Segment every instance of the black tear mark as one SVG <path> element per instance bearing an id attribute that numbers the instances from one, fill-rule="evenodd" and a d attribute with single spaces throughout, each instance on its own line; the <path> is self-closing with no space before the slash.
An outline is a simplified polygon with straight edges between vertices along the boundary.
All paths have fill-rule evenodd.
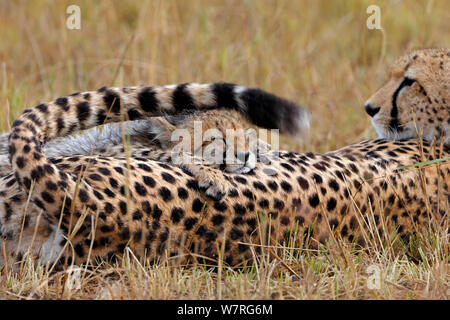
<path id="1" fill-rule="evenodd" d="M 391 111 L 391 120 L 389 126 L 389 128 L 393 131 L 402 131 L 403 129 L 399 124 L 398 113 L 397 98 L 400 91 L 405 87 L 409 87 L 416 82 L 416 81 L 417 80 L 406 77 L 404 79 L 394 93 L 392 100 L 392 105 L 393 107 Z"/>

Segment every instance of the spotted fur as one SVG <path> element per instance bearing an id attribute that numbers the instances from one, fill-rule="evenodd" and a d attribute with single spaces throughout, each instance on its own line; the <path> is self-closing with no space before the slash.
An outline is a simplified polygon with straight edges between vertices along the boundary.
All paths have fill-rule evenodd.
<path id="1" fill-rule="evenodd" d="M 224 260 L 232 266 L 252 258 L 250 247 L 261 243 L 261 237 L 271 235 L 265 244 L 287 243 L 294 240 L 305 248 L 317 248 L 318 244 L 330 245 L 330 240 L 336 238 L 362 246 L 379 237 L 381 241 L 395 229 L 399 237 L 406 240 L 414 233 L 423 231 L 448 219 L 448 189 L 449 165 L 431 166 L 418 170 L 398 170 L 399 166 L 415 163 L 422 160 L 420 146 L 416 140 L 401 141 L 371 140 L 321 155 L 281 151 L 278 158 L 274 153 L 271 164 L 259 163 L 252 173 L 246 175 L 221 172 L 223 179 L 231 181 L 236 187 L 233 192 L 218 201 L 204 195 L 190 173 L 159 161 L 147 160 L 137 156 L 130 159 L 128 198 L 124 181 L 127 176 L 127 159 L 123 157 L 80 156 L 51 158 L 56 167 L 74 175 L 86 166 L 85 183 L 92 188 L 88 204 L 95 203 L 98 209 L 85 215 L 75 207 L 73 214 L 68 209 L 54 215 L 31 202 L 24 217 L 27 196 L 18 185 L 14 175 L 7 176 L 0 183 L 0 195 L 4 196 L 0 216 L 5 246 L 9 253 L 23 253 L 29 246 L 37 225 L 38 234 L 34 239 L 34 253 L 45 262 L 54 262 L 66 241 L 53 241 L 72 235 L 70 244 L 74 251 L 68 250 L 58 257 L 70 257 L 77 264 L 96 258 L 108 259 L 121 256 L 127 246 L 140 258 L 165 259 L 172 256 L 186 262 L 200 257 L 215 260 L 224 240 Z M 425 143 L 423 152 L 432 159 L 450 155 L 448 148 L 443 150 Z M 53 252 L 43 251 L 44 244 L 55 243 Z M 16 250 L 23 224 L 24 230 L 20 248 Z M 79 218 L 82 222 L 71 232 Z"/>
<path id="2" fill-rule="evenodd" d="M 253 171 L 246 175 L 217 171 L 224 177 L 219 179 L 231 182 L 235 189 L 220 200 L 207 197 L 189 172 L 160 161 L 134 155 L 129 158 L 122 157 L 83 156 L 44 158 L 35 137 L 46 134 L 36 124 L 36 118 L 25 113 L 14 126 L 11 138 L 11 158 L 15 174 L 0 179 L 0 194 L 2 201 L 0 208 L 1 231 L 7 253 L 17 253 L 17 260 L 29 246 L 32 230 L 38 228 L 39 232 L 34 239 L 33 253 L 48 263 L 64 257 L 71 259 L 76 263 L 93 262 L 96 257 L 105 259 L 120 258 L 127 246 L 141 259 L 178 259 L 185 262 L 194 259 L 218 259 L 219 248 L 223 248 L 225 262 L 235 266 L 253 257 L 251 247 L 265 239 L 264 244 L 286 243 L 292 239 L 305 248 L 317 247 L 320 243 L 328 245 L 335 237 L 365 247 L 375 236 L 380 239 L 394 229 L 400 237 L 406 239 L 412 234 L 448 220 L 449 178 L 449 164 L 443 163 L 418 169 L 398 169 L 403 165 L 413 164 L 422 160 L 450 156 L 449 149 L 412 140 L 402 141 L 370 140 L 321 155 L 309 153 L 301 154 L 285 151 L 270 154 L 270 163 L 258 163 Z M 84 178 L 78 189 L 75 182 L 80 172 Z M 26 209 L 27 193 L 31 193 L 32 204 Z M 62 250 L 66 242 L 63 238 L 70 238 L 69 250 Z M 19 242 L 22 226 L 26 237 Z M 24 163 L 17 159 L 29 153 Z"/>

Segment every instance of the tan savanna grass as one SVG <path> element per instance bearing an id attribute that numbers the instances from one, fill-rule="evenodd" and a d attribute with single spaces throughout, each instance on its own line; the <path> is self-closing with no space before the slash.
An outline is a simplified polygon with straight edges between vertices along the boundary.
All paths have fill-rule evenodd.
<path id="1" fill-rule="evenodd" d="M 5 131 L 23 109 L 73 92 L 96 89 L 105 85 L 167 84 L 171 83 L 227 81 L 262 88 L 294 100 L 308 108 L 313 118 L 310 136 L 303 141 L 282 137 L 281 149 L 322 152 L 376 136 L 363 109 L 364 102 L 386 79 L 388 66 L 395 58 L 411 49 L 429 47 L 450 47 L 450 11 L 448 1 L 292 1 L 288 0 L 220 1 L 168 1 L 74 1 L 0 1 L 0 131 Z M 174 266 L 168 263 L 151 266 L 139 264 L 130 252 L 119 265 L 103 265 L 94 269 L 73 269 L 69 272 L 51 273 L 26 258 L 18 273 L 4 267 L 0 272 L 0 298 L 15 299 L 271 299 L 449 299 L 450 293 L 448 219 L 441 228 L 420 235 L 410 246 L 404 246 L 394 234 L 384 238 L 376 236 L 371 243 L 371 250 L 352 253 L 349 247 L 338 241 L 327 250 L 316 252 L 296 249 L 292 242 L 276 248 L 266 246 L 253 265 L 233 271 L 219 263 L 218 269 L 200 265 L 186 267 Z M 77 3 L 81 9 L 81 30 L 68 30 L 65 26 L 66 6 Z M 366 8 L 372 4 L 380 5 L 383 31 L 366 29 Z M 374 270 L 380 274 L 380 289 L 373 289 L 367 284 Z"/>

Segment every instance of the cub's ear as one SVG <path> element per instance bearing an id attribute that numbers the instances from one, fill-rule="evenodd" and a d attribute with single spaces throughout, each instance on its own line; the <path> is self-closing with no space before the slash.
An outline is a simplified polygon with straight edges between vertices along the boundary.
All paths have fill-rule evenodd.
<path id="1" fill-rule="evenodd" d="M 155 137 L 154 139 L 159 142 L 162 148 L 167 148 L 170 146 L 172 133 L 177 127 L 169 122 L 168 120 L 162 117 L 151 118 L 151 130 Z"/>

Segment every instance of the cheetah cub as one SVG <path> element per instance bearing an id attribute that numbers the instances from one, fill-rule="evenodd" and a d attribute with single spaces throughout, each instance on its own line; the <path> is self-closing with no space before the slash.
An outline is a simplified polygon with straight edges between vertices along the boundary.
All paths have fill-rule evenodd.
<path id="1" fill-rule="evenodd" d="M 233 189 L 234 183 L 225 179 L 224 172 L 245 174 L 249 173 L 255 168 L 258 161 L 268 162 L 267 153 L 271 147 L 266 140 L 258 139 L 258 128 L 239 112 L 232 110 L 213 110 L 191 112 L 184 115 L 157 117 L 120 123 L 106 124 L 103 129 L 96 128 L 90 129 L 79 135 L 58 138 L 47 143 L 44 147 L 44 153 L 49 157 L 81 155 L 99 155 L 111 157 L 124 157 L 127 149 L 130 156 L 170 163 L 185 169 L 195 177 L 200 187 L 206 189 L 206 194 L 214 198 L 220 198 Z"/>

